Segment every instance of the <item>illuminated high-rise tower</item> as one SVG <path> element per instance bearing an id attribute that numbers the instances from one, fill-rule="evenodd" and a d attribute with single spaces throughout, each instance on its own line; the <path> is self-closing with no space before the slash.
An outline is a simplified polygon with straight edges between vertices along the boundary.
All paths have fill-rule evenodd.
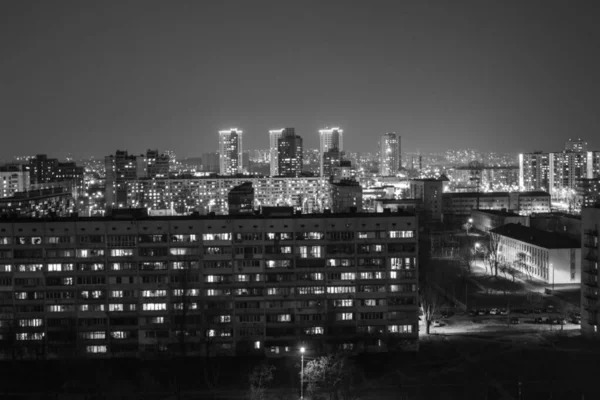
<path id="1" fill-rule="evenodd" d="M 338 127 L 332 128 L 326 128 L 319 131 L 320 135 L 320 176 L 323 176 L 324 168 L 324 154 L 336 148 L 339 152 L 343 152 L 343 130 Z"/>
<path id="2" fill-rule="evenodd" d="M 236 128 L 230 128 L 232 129 L 219 131 L 219 170 L 221 175 L 234 175 L 242 172 L 242 136 L 243 132 Z"/>
<path id="3" fill-rule="evenodd" d="M 381 136 L 380 143 L 379 173 L 383 176 L 393 176 L 399 171 L 401 163 L 400 142 L 400 137 L 393 133 L 386 133 Z"/>
<path id="4" fill-rule="evenodd" d="M 282 136 L 285 129 L 275 129 L 269 131 L 270 145 L 270 176 L 279 176 L 278 161 L 278 141 Z"/>
<path id="5" fill-rule="evenodd" d="M 303 154 L 303 142 L 301 137 L 295 134 L 294 128 L 286 128 L 278 142 L 278 175 L 289 177 L 296 177 L 300 176 L 302 172 Z"/>

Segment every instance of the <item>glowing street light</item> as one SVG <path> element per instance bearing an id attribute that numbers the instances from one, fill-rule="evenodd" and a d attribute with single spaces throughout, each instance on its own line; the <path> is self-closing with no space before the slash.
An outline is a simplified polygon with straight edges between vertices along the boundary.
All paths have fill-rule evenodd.
<path id="1" fill-rule="evenodd" d="M 301 358 L 301 395 L 300 400 L 303 400 L 303 361 L 305 349 L 306 348 L 302 347 L 300 348 Z"/>

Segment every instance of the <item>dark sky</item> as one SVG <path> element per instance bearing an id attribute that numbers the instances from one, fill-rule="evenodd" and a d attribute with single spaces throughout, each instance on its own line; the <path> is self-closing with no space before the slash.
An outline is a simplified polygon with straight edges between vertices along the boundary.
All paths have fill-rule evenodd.
<path id="1" fill-rule="evenodd" d="M 291 126 L 304 138 L 305 147 L 316 147 L 319 127 L 339 125 L 345 130 L 345 148 L 351 151 L 375 151 L 378 135 L 392 130 L 402 136 L 403 151 L 442 151 L 446 149 L 468 147 L 488 151 L 560 150 L 567 138 L 580 136 L 600 151 L 600 15 L 594 1 L 456 0 L 435 1 L 319 0 L 161 1 L 3 0 L 0 15 L 0 158 L 39 153 L 62 157 L 68 154 L 104 156 L 122 148 L 139 154 L 147 148 L 172 149 L 180 156 L 194 156 L 217 149 L 217 130 L 233 126 L 244 129 L 244 149 L 268 147 L 268 129 Z"/>

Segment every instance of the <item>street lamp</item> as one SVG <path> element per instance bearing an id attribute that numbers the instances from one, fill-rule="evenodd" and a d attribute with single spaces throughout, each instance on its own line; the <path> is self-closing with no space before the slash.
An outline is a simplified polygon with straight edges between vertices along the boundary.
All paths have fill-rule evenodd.
<path id="1" fill-rule="evenodd" d="M 306 348 L 302 347 L 300 348 L 301 358 L 301 395 L 300 400 L 303 400 L 303 361 L 305 349 Z"/>

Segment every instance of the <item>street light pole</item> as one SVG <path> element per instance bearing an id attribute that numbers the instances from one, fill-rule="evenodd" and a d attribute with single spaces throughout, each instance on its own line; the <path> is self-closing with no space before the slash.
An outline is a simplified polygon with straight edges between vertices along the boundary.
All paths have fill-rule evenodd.
<path id="1" fill-rule="evenodd" d="M 303 360 L 305 348 L 303 347 L 300 348 L 301 356 L 301 395 L 300 400 L 303 400 Z"/>

